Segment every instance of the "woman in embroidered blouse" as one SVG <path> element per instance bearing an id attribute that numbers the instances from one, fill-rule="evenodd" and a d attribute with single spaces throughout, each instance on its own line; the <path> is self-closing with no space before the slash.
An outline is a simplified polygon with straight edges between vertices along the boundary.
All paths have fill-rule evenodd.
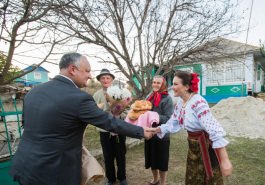
<path id="1" fill-rule="evenodd" d="M 153 180 L 146 185 L 166 185 L 166 174 L 168 170 L 169 155 L 169 151 L 170 139 L 168 133 L 162 140 L 156 136 L 149 140 L 145 140 L 145 168 L 147 169 L 151 167 L 151 171 L 153 176 Z M 159 116 L 159 123 L 151 125 L 152 127 L 156 127 L 160 125 L 164 124 L 168 121 L 170 117 L 173 112 L 173 104 L 171 96 L 167 93 L 167 86 L 164 77 L 160 76 L 155 76 L 153 79 L 152 86 L 153 90 L 151 94 L 147 98 L 152 104 L 152 111 L 157 112 Z"/>
<path id="2" fill-rule="evenodd" d="M 154 129 L 154 132 L 161 138 L 163 138 L 165 134 L 178 132 L 182 128 L 188 131 L 188 139 L 189 149 L 187 157 L 187 161 L 186 178 L 185 183 L 190 185 L 207 184 L 211 184 L 222 185 L 223 183 L 222 175 L 227 176 L 232 173 L 232 166 L 225 148 L 228 142 L 224 137 L 225 136 L 225 132 L 221 126 L 211 113 L 208 105 L 205 99 L 197 93 L 198 91 L 198 84 L 199 80 L 196 73 L 190 73 L 181 71 L 177 71 L 173 80 L 173 85 L 174 95 L 180 97 L 176 106 L 173 114 L 166 124 L 164 124 Z"/>

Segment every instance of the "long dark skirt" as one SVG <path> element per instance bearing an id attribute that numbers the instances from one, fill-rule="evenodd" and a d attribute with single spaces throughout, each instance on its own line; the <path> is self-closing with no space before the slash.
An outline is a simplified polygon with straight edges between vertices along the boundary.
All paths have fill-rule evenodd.
<path id="1" fill-rule="evenodd" d="M 219 164 L 216 156 L 213 149 L 212 150 L 211 145 L 208 144 L 208 149 L 211 160 L 212 167 L 213 173 L 213 177 L 207 179 L 206 172 L 204 166 L 199 144 L 198 140 L 192 139 L 188 139 L 189 148 L 187 158 L 187 162 L 186 177 L 185 184 L 188 185 L 224 185 L 223 180 Z"/>
<path id="2" fill-rule="evenodd" d="M 159 169 L 157 170 L 164 171 L 168 171 L 169 156 L 169 152 L 170 140 L 165 140 L 154 138 L 156 139 L 145 140 L 145 168 L 147 169 L 151 167 L 152 170 Z"/>

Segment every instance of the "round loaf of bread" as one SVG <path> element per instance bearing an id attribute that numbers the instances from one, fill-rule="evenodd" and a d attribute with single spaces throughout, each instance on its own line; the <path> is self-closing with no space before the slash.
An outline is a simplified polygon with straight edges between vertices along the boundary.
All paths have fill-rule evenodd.
<path id="1" fill-rule="evenodd" d="M 150 101 L 146 100 L 137 100 L 131 105 L 131 109 L 134 110 L 138 111 L 141 110 L 147 110 L 145 111 L 150 110 L 152 109 L 152 105 Z"/>

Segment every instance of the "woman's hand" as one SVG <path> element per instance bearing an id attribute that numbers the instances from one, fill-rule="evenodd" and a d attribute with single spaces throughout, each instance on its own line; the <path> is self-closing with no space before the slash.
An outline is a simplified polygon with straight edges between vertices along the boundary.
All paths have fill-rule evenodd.
<path id="1" fill-rule="evenodd" d="M 233 168 L 231 161 L 230 161 L 225 147 L 221 148 L 215 149 L 219 162 L 222 174 L 224 177 L 228 176 L 232 174 Z"/>
<path id="2" fill-rule="evenodd" d="M 230 176 L 232 173 L 233 167 L 231 162 L 227 157 L 225 160 L 224 158 L 222 162 L 221 160 L 220 166 L 222 174 L 224 177 Z"/>

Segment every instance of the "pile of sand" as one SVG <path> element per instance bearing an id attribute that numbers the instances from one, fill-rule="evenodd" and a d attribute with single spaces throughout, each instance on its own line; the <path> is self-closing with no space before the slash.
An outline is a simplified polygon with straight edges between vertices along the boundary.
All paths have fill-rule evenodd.
<path id="1" fill-rule="evenodd" d="M 231 98 L 225 99 L 221 101 L 213 107 L 211 109 L 213 114 L 220 123 L 224 128 L 228 135 L 245 137 L 252 138 L 265 138 L 265 102 L 261 99 L 248 96 L 248 97 Z"/>

